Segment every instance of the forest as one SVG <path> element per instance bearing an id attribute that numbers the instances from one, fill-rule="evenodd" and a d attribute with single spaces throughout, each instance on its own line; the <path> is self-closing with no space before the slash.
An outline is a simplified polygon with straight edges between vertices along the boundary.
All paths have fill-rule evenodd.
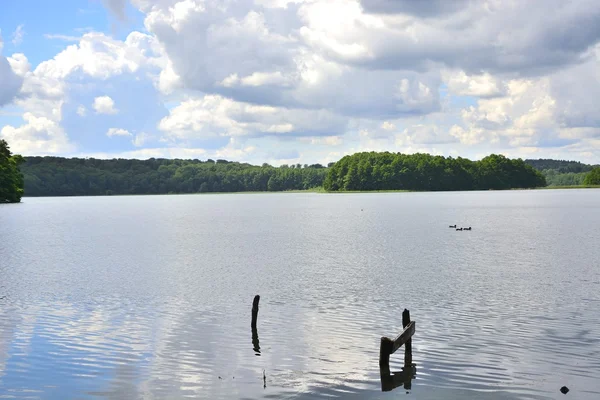
<path id="1" fill-rule="evenodd" d="M 25 192 L 27 196 L 73 196 L 96 195 L 150 194 L 222 192 L 305 190 L 322 186 L 327 168 L 319 164 L 309 165 L 286 165 L 275 167 L 265 164 L 259 166 L 223 160 L 208 160 L 150 159 L 146 160 L 124 159 L 105 160 L 90 158 L 26 157 L 26 161 L 21 167 L 25 181 Z"/>
<path id="2" fill-rule="evenodd" d="M 421 191 L 476 190 L 524 188 L 532 188 L 546 186 L 546 180 L 542 174 L 520 159 L 509 159 L 504 156 L 492 154 L 479 161 L 473 161 L 460 157 L 456 158 L 421 154 L 407 154 L 384 152 L 363 152 L 344 157 L 331 167 L 324 181 L 324 189 L 330 191 L 412 190 Z"/>
<path id="3" fill-rule="evenodd" d="M 525 160 L 525 162 L 541 172 L 545 176 L 548 186 L 574 186 L 585 185 L 584 181 L 594 166 L 575 161 L 556 160 L 548 159 L 539 159 L 537 160 Z"/>
<path id="4" fill-rule="evenodd" d="M 10 174 L 14 186 L 24 179 L 25 196 L 68 196 L 228 192 L 309 190 L 320 189 L 331 191 L 413 190 L 420 191 L 475 190 L 525 188 L 556 186 L 582 185 L 587 176 L 591 177 L 585 182 L 596 182 L 598 172 L 592 174 L 593 166 L 572 161 L 511 159 L 493 154 L 478 161 L 425 154 L 407 154 L 384 152 L 363 152 L 344 157 L 336 163 L 307 165 L 295 164 L 276 167 L 266 164 L 260 166 L 223 160 L 150 159 L 146 160 L 43 157 L 12 158 L 12 172 L 19 159 L 21 174 Z"/>
<path id="5" fill-rule="evenodd" d="M 476 162 L 461 158 L 448 158 L 423 154 L 386 153 L 357 153 L 325 166 L 319 164 L 307 165 L 285 165 L 274 167 L 267 164 L 260 166 L 222 160 L 195 160 L 161 159 L 133 160 L 121 159 L 103 160 L 90 158 L 26 157 L 26 161 L 21 167 L 25 183 L 26 196 L 63 196 L 226 192 L 304 190 L 324 187 L 327 191 L 362 190 L 457 190 L 521 188 L 545 186 L 544 176 L 520 160 L 511 160 L 502 156 L 492 155 Z"/>

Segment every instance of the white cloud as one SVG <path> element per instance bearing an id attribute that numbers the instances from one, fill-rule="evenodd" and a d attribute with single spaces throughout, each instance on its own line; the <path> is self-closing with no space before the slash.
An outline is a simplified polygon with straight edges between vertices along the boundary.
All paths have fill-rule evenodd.
<path id="1" fill-rule="evenodd" d="M 12 38 L 12 43 L 14 46 L 18 46 L 23 42 L 23 38 L 25 34 L 24 28 L 24 24 L 20 24 L 13 33 Z"/>
<path id="2" fill-rule="evenodd" d="M 34 154 L 47 154 L 62 153 L 72 151 L 74 147 L 70 144 L 67 136 L 64 131 L 57 122 L 46 117 L 38 117 L 28 112 L 23 115 L 24 124 L 19 127 L 15 127 L 8 125 L 4 126 L 0 131 L 0 138 L 7 140 L 9 143 L 13 152 L 17 153 Z"/>
<path id="3" fill-rule="evenodd" d="M 165 63 L 157 42 L 152 36 L 136 32 L 131 32 L 124 41 L 116 40 L 102 33 L 91 32 L 85 34 L 80 38 L 79 43 L 71 45 L 56 55 L 53 59 L 45 61 L 39 64 L 35 71 L 38 75 L 42 75 L 56 79 L 64 79 L 79 72 L 93 78 L 102 79 L 107 79 L 113 76 L 125 73 L 134 73 L 143 68 L 159 68 Z"/>
<path id="4" fill-rule="evenodd" d="M 106 136 L 110 137 L 119 136 L 132 136 L 132 134 L 128 131 L 124 129 L 118 128 L 109 128 L 109 129 L 106 134 Z"/>
<path id="5" fill-rule="evenodd" d="M 600 125 L 595 99 L 600 96 L 600 9 L 594 0 L 531 2 L 504 1 L 434 0 L 424 3 L 409 0 L 134 0 L 130 3 L 144 14 L 145 33 L 131 31 L 122 41 L 98 32 L 87 32 L 80 37 L 47 34 L 43 37 L 74 43 L 51 42 L 64 48 L 32 70 L 24 54 L 0 55 L 0 106 L 10 104 L 24 116 L 23 127 L 14 127 L 0 119 L 0 125 L 17 140 L 17 131 L 30 138 L 42 132 L 54 132 L 43 140 L 59 140 L 55 150 L 69 148 L 85 130 L 75 127 L 89 111 L 113 116 L 97 118 L 96 134 L 104 135 L 111 126 L 128 127 L 127 140 L 112 143 L 137 149 L 130 154 L 158 154 L 160 150 L 143 148 L 158 142 L 165 146 L 159 154 L 200 154 L 214 155 L 216 146 L 227 156 L 256 160 L 301 159 L 317 161 L 364 149 L 413 151 L 418 149 L 472 156 L 499 150 L 507 154 L 567 155 L 600 161 L 596 147 Z M 104 5 L 120 22 L 126 19 L 127 0 L 103 0 Z M 32 142 L 21 141 L 22 148 L 38 146 Z M 139 118 L 141 110 L 155 110 Z"/>
<path id="6" fill-rule="evenodd" d="M 2 37 L 0 34 L 0 107 L 12 101 L 19 91 L 23 82 L 22 76 L 19 73 L 20 64 L 19 63 L 20 55 L 15 58 L 6 58 L 2 55 L 3 43 Z"/>
<path id="7" fill-rule="evenodd" d="M 324 137 L 315 137 L 309 138 L 311 142 L 308 142 L 312 145 L 318 145 L 337 146 L 341 145 L 343 142 L 343 138 L 340 136 L 328 136 Z"/>
<path id="8" fill-rule="evenodd" d="M 50 40 L 59 40 L 67 42 L 78 42 L 82 39 L 81 38 L 80 36 L 76 36 L 60 34 L 51 34 L 45 33 L 47 34 L 43 34 L 43 37 Z"/>
<path id="9" fill-rule="evenodd" d="M 384 121 L 381 126 L 381 128 L 387 131 L 391 131 L 396 129 L 396 126 L 392 123 L 388 121 Z"/>
<path id="10" fill-rule="evenodd" d="M 97 114 L 107 114 L 109 115 L 118 113 L 118 110 L 115 108 L 115 104 L 112 98 L 108 96 L 100 96 L 95 98 L 92 106 Z"/>
<path id="11" fill-rule="evenodd" d="M 435 125 L 416 124 L 406 128 L 402 132 L 396 136 L 396 143 L 402 146 L 411 145 L 436 145 L 457 142 L 456 138 L 448 133 L 447 131 L 443 131 Z"/>
<path id="12" fill-rule="evenodd" d="M 462 96 L 491 97 L 500 95 L 504 93 L 504 89 L 501 82 L 498 79 L 487 73 L 476 75 L 467 75 L 464 71 L 452 72 L 445 72 L 448 88 L 452 94 Z"/>
<path id="13" fill-rule="evenodd" d="M 291 109 L 257 105 L 239 102 L 216 95 L 207 95 L 202 97 L 186 100 L 171 110 L 170 115 L 162 119 L 158 126 L 161 131 L 165 132 L 166 137 L 172 140 L 204 139 L 221 136 L 263 136 L 268 135 L 297 136 L 332 135 L 343 131 L 346 124 L 345 120 L 325 110 L 314 110 Z"/>
<path id="14" fill-rule="evenodd" d="M 132 140 L 132 144 L 136 147 L 141 147 L 145 144 L 151 139 L 151 135 L 143 132 L 142 133 L 136 134 L 134 138 Z"/>

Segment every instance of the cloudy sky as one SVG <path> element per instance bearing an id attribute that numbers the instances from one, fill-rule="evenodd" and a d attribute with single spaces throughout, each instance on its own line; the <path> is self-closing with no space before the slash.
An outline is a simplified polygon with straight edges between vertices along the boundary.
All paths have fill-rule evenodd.
<path id="1" fill-rule="evenodd" d="M 479 158 L 493 152 L 522 158 L 562 158 L 600 164 L 600 3 L 596 0 L 60 0 L 0 0 L 0 138 L 8 140 L 13 151 L 26 155 L 45 155 L 144 158 L 220 158 L 257 163 L 306 163 L 335 161 L 346 154 L 364 150 L 418 152 Z"/>

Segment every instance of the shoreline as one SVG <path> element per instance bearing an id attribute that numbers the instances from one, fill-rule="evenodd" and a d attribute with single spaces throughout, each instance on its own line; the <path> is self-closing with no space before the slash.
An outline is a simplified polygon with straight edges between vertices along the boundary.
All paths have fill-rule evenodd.
<path id="1" fill-rule="evenodd" d="M 357 194 L 380 193 L 452 193 L 484 192 L 495 191 L 495 192 L 514 191 L 547 190 L 587 189 L 600 189 L 600 185 L 578 185 L 576 186 L 551 186 L 535 188 L 519 188 L 495 190 L 494 189 L 486 190 L 461 190 L 439 191 L 392 190 L 353 191 L 327 191 L 321 188 L 317 188 L 302 190 L 276 191 L 249 191 L 227 192 L 181 193 L 156 193 L 134 194 L 93 195 L 68 195 L 46 196 L 23 196 L 23 199 L 30 198 L 59 198 L 82 197 L 112 197 L 135 196 L 169 196 L 192 195 L 216 195 L 239 194 L 285 194 L 304 193 L 327 194 Z"/>

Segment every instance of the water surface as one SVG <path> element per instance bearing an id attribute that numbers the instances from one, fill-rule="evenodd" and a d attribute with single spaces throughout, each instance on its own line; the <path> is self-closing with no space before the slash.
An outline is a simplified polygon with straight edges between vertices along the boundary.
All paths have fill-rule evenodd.
<path id="1" fill-rule="evenodd" d="M 417 371 L 408 399 L 534 399 L 563 398 L 558 389 L 566 384 L 573 399 L 600 399 L 600 191 L 591 190 L 498 192 L 339 194 L 255 194 L 61 198 L 25 198 L 21 205 L 0 205 L 0 397 L 60 399 L 135 398 L 339 398 L 386 399 L 406 396 L 403 388 L 381 393 L 378 359 L 380 336 L 394 336 L 402 330 L 401 313 L 407 307 L 418 326 L 412 344 Z M 253 350 L 250 319 L 253 295 L 261 294 L 258 328 L 260 357 Z M 400 351 L 391 357 L 393 371 L 401 370 L 403 358 Z M 473 227 L 471 232 L 455 232 L 448 224 Z"/>

